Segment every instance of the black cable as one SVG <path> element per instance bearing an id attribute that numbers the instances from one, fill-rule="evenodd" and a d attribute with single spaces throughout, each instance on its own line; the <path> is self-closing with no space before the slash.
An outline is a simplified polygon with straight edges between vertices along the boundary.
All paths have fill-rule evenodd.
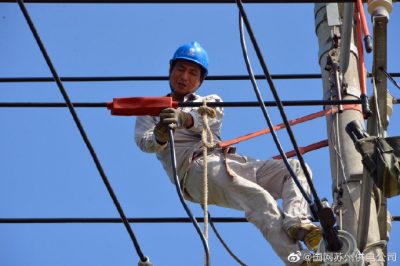
<path id="1" fill-rule="evenodd" d="M 246 266 L 246 264 L 236 256 L 226 243 L 222 238 L 222 237 L 219 233 L 214 224 L 214 220 L 211 216 L 209 212 L 208 213 L 209 219 L 209 223 L 215 234 L 218 239 L 225 249 L 238 264 L 242 266 Z"/>
<path id="2" fill-rule="evenodd" d="M 298 146 L 290 125 L 287 118 L 281 101 L 274 84 L 269 74 L 269 72 L 262 54 L 260 49 L 258 45 L 253 32 L 245 11 L 242 4 L 241 0 L 237 0 L 236 2 L 239 8 L 240 13 L 243 18 L 250 38 L 252 42 L 258 58 L 264 73 L 267 79 L 270 88 L 276 102 L 283 121 L 286 127 L 289 137 L 296 152 L 296 155 L 300 163 L 308 183 L 310 187 L 311 192 L 317 205 L 318 209 L 322 208 L 322 205 L 314 186 L 309 172 L 306 166 Z"/>
<path id="3" fill-rule="evenodd" d="M 127 81 L 165 81 L 169 80 L 169 76 L 111 76 L 109 77 L 60 77 L 61 81 L 66 82 L 104 82 Z M 54 82 L 54 79 L 49 77 L 19 77 L 21 78 L 13 77 L 4 77 L 0 79 L 0 83 L 30 82 Z M 278 79 L 282 80 L 291 79 L 314 79 L 321 78 L 321 74 L 277 74 L 272 76 L 273 79 Z M 207 76 L 205 80 L 221 81 L 234 80 L 247 80 L 250 78 L 245 75 L 218 75 L 214 76 Z M 256 79 L 265 79 L 265 75 L 256 75 Z"/>
<path id="4" fill-rule="evenodd" d="M 0 224 L 67 224 L 71 223 L 76 224 L 80 223 L 84 224 L 91 223 L 102 223 L 106 224 L 111 223 L 124 223 L 120 218 L 0 218 Z M 144 217 L 140 218 L 126 218 L 131 223 L 191 223 L 190 218 L 184 217 L 165 217 L 149 218 Z M 216 217 L 212 219 L 213 223 L 248 223 L 247 219 L 243 217 Z M 400 221 L 400 216 L 392 216 L 393 221 Z M 194 217 L 199 222 L 204 222 L 204 217 Z"/>
<path id="5" fill-rule="evenodd" d="M 106 76 L 98 77 L 92 76 L 94 77 L 60 77 L 60 80 L 64 82 L 108 82 L 131 81 L 165 81 L 169 80 L 169 76 Z M 0 83 L 35 82 L 54 82 L 54 79 L 50 77 L 0 77 Z M 311 79 L 319 79 L 323 76 L 320 74 L 271 74 L 271 78 L 274 80 Z M 248 80 L 251 78 L 247 75 L 216 75 L 212 76 L 207 76 L 205 80 L 216 81 L 229 81 Z M 400 73 L 387 73 L 392 77 L 400 77 Z M 255 75 L 255 79 L 265 79 L 265 75 Z M 367 73 L 367 77 L 369 78 L 373 76 L 372 73 Z"/>
<path id="6" fill-rule="evenodd" d="M 356 99 L 352 100 L 314 100 L 292 101 L 282 101 L 283 106 L 305 106 L 336 105 L 340 104 L 343 105 L 347 105 L 360 104 L 361 100 Z M 0 102 L 0 108 L 64 108 L 69 106 L 66 103 L 48 102 Z M 261 103 L 257 102 L 211 102 L 207 103 L 212 107 L 259 107 Z M 104 102 L 90 102 L 75 102 L 71 104 L 75 107 L 84 108 L 106 108 L 108 103 Z M 177 105 L 180 107 L 200 107 L 203 103 L 195 102 L 181 102 Z M 264 101 L 264 105 L 270 107 L 278 106 L 275 101 Z M 400 104 L 400 98 L 398 99 L 394 99 L 393 104 Z"/>
<path id="7" fill-rule="evenodd" d="M 185 4 L 214 4 L 233 3 L 228 0 L 111 0 L 50 0 L 27 0 L 26 3 L 54 3 L 81 4 L 79 3 L 88 4 L 116 4 L 114 3 L 123 4 L 131 3 L 134 4 L 178 4 L 176 3 Z M 246 3 L 299 3 L 313 3 L 320 2 L 331 3 L 336 2 L 340 3 L 351 2 L 355 2 L 355 0 L 245 0 Z M 0 2 L 7 3 L 14 2 L 9 0 L 0 0 Z"/>
<path id="8" fill-rule="evenodd" d="M 136 81 L 168 81 L 170 76 L 107 76 L 109 77 L 104 76 L 102 77 L 60 77 L 61 81 L 66 82 L 101 82 Z M 54 82 L 54 79 L 50 77 L 0 77 L 0 83 L 33 82 Z M 321 74 L 276 74 L 270 76 L 274 79 L 280 80 L 303 79 L 317 79 L 321 78 Z M 246 80 L 250 79 L 248 75 L 217 75 L 213 76 L 207 76 L 205 80 L 220 81 L 225 81 L 232 80 L 230 81 Z M 265 75 L 255 75 L 255 79 L 265 79 Z"/>
<path id="9" fill-rule="evenodd" d="M 198 234 L 199 235 L 203 245 L 206 257 L 206 265 L 208 266 L 210 265 L 210 261 L 209 248 L 206 240 L 204 235 L 201 230 L 195 218 L 190 209 L 186 203 L 182 194 L 182 191 L 179 180 L 176 167 L 176 161 L 175 146 L 174 141 L 173 130 L 170 126 L 168 128 L 169 148 L 170 152 L 172 168 L 175 186 L 178 195 L 181 203 L 189 217 L 195 228 Z"/>
<path id="10" fill-rule="evenodd" d="M 90 77 L 60 77 L 61 82 L 109 82 L 132 81 L 165 81 L 169 80 L 169 76 L 107 76 L 97 77 L 94 76 Z M 54 79 L 50 77 L 0 77 L 0 83 L 18 83 L 33 82 L 31 83 L 40 82 L 54 82 Z M 320 74 L 271 74 L 271 78 L 274 80 L 311 79 L 319 79 L 323 76 Z M 205 80 L 216 81 L 231 81 L 248 80 L 251 78 L 247 75 L 216 75 L 212 76 L 207 76 Z M 400 77 L 400 73 L 387 73 L 392 77 Z M 255 75 L 255 79 L 265 79 L 265 75 Z M 373 77 L 372 73 L 368 73 L 366 77 Z"/>
<path id="11" fill-rule="evenodd" d="M 19 6 L 41 51 L 52 74 L 65 101 L 74 120 L 85 143 L 93 159 L 101 177 L 118 211 L 120 216 L 124 223 L 125 227 L 128 232 L 133 243 L 137 253 L 141 261 L 144 262 L 148 261 L 148 258 L 144 256 L 142 252 L 138 242 L 119 202 L 111 186 L 105 173 L 84 129 L 74 108 L 64 87 L 46 50 L 34 25 L 27 10 L 23 1 L 21 0 L 17 0 Z"/>
<path id="12" fill-rule="evenodd" d="M 0 224 L 8 224 L 12 223 L 19 224 L 53 224 L 70 223 L 124 223 L 120 218 L 0 218 Z M 127 218 L 129 223 L 192 223 L 192 219 L 185 217 L 166 217 L 148 218 L 142 217 L 144 218 Z M 242 217 L 216 217 L 212 219 L 214 223 L 240 223 L 247 222 L 246 218 Z M 204 217 L 195 217 L 197 222 L 204 222 Z"/>
<path id="13" fill-rule="evenodd" d="M 327 250 L 337 252 L 341 250 L 343 244 L 338 235 L 338 231 L 335 228 L 336 219 L 332 209 L 327 205 L 323 205 L 316 191 L 309 172 L 303 158 L 298 146 L 280 99 L 273 82 L 270 76 L 262 54 L 244 9 L 241 0 L 237 0 L 237 5 L 246 25 L 247 30 L 256 52 L 258 58 L 269 85 L 271 91 L 278 106 L 278 108 L 285 125 L 291 141 L 301 166 L 306 178 L 312 194 L 314 198 L 314 204 L 310 205 L 310 208 L 315 218 L 319 220 L 322 227 L 324 240 Z"/>
<path id="14" fill-rule="evenodd" d="M 254 78 L 254 74 L 250 62 L 247 51 L 245 40 L 242 15 L 243 14 L 239 13 L 239 17 L 240 39 L 242 48 L 243 56 L 245 60 L 246 65 L 256 96 L 258 100 L 259 104 L 269 128 L 275 144 L 287 169 L 296 185 L 299 189 L 301 193 L 306 200 L 309 205 L 312 205 L 312 201 L 309 196 L 304 189 L 293 170 L 289 162 L 280 142 L 276 134 L 276 132 L 270 118 L 262 97 L 255 79 Z"/>
<path id="15" fill-rule="evenodd" d="M 392 75 L 387 72 L 386 72 L 384 68 L 380 68 L 380 69 L 385 75 L 394 85 L 396 87 L 399 89 L 400 89 L 400 85 L 393 79 Z"/>

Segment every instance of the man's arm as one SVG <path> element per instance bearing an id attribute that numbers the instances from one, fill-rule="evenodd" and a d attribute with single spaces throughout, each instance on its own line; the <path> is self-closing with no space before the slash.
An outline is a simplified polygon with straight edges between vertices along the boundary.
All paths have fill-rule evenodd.
<path id="1" fill-rule="evenodd" d="M 156 135 L 154 131 L 158 122 L 155 117 L 147 116 L 140 116 L 136 118 L 135 131 L 135 141 L 137 145 L 142 151 L 150 153 L 158 152 L 164 150 L 166 147 L 166 140 L 164 144 L 163 141 L 157 141 Z"/>

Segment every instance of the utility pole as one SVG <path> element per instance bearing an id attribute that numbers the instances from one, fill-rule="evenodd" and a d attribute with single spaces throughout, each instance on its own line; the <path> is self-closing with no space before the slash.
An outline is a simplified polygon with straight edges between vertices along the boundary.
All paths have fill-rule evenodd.
<path id="1" fill-rule="evenodd" d="M 372 106 L 374 115 L 368 120 L 368 131 L 370 135 L 382 137 L 387 137 L 387 128 L 389 123 L 389 119 L 392 113 L 393 107 L 393 98 L 387 90 L 387 80 L 382 70 L 387 71 L 387 25 L 389 21 L 389 14 L 392 9 L 392 0 L 370 0 L 368 3 L 368 10 L 372 17 L 374 49 L 373 54 L 373 86 L 377 89 L 373 91 Z M 391 216 L 387 211 L 387 199 L 382 197 L 379 208 L 378 218 L 380 238 L 383 241 L 387 243 L 389 239 L 389 234 L 391 227 Z M 382 250 L 386 258 L 387 256 L 387 247 L 385 245 Z M 385 260 L 385 265 L 387 265 L 387 260 Z"/>
<path id="2" fill-rule="evenodd" d="M 357 120 L 364 124 L 364 118 L 361 110 L 351 109 L 338 105 L 340 112 L 326 118 L 329 143 L 333 198 L 333 206 L 337 219 L 337 224 L 341 230 L 347 231 L 356 239 L 358 244 L 361 236 L 356 236 L 359 229 L 358 219 L 366 213 L 368 217 L 365 223 L 368 228 L 366 232 L 368 236 L 365 244 L 360 250 L 364 255 L 364 259 L 369 258 L 370 265 L 384 265 L 383 261 L 376 261 L 383 258 L 382 248 L 380 240 L 377 209 L 374 198 L 369 196 L 367 204 L 360 213 L 360 199 L 362 195 L 371 195 L 361 190 L 363 177 L 363 167 L 360 154 L 356 150 L 352 140 L 345 130 L 346 126 L 353 120 Z M 315 18 L 315 27 L 319 45 L 319 61 L 323 83 L 323 96 L 325 100 L 336 99 L 360 99 L 361 92 L 360 88 L 357 47 L 354 42 L 355 31 L 353 26 L 354 16 L 354 3 L 339 4 L 335 3 L 317 3 L 314 10 Z M 324 108 L 332 108 L 336 106 L 327 106 Z"/>

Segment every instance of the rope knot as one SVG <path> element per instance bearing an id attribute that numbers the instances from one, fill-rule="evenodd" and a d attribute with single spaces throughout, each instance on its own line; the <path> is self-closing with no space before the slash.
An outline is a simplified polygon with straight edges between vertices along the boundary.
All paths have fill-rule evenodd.
<path id="1" fill-rule="evenodd" d="M 205 115 L 211 118 L 215 118 L 216 117 L 216 113 L 215 109 L 207 106 L 206 104 L 206 100 L 204 100 L 203 103 L 203 105 L 199 107 L 198 112 L 201 116 L 203 116 Z"/>
<path id="2" fill-rule="evenodd" d="M 216 118 L 216 113 L 215 109 L 212 108 L 207 106 L 207 101 L 205 98 L 203 101 L 203 105 L 199 107 L 198 112 L 202 117 L 203 122 L 202 139 L 203 147 L 208 148 L 213 148 L 214 144 L 213 135 L 208 122 L 208 117 L 212 118 Z"/>

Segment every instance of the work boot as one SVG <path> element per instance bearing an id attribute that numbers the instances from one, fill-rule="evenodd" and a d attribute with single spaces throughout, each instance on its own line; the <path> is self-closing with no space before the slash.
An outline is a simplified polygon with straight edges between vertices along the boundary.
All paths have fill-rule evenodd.
<path id="1" fill-rule="evenodd" d="M 303 241 L 309 250 L 317 250 L 319 244 L 322 239 L 322 233 L 321 228 L 312 223 L 299 223 L 301 224 L 296 224 L 290 227 L 287 232 L 290 237 L 295 240 Z"/>

